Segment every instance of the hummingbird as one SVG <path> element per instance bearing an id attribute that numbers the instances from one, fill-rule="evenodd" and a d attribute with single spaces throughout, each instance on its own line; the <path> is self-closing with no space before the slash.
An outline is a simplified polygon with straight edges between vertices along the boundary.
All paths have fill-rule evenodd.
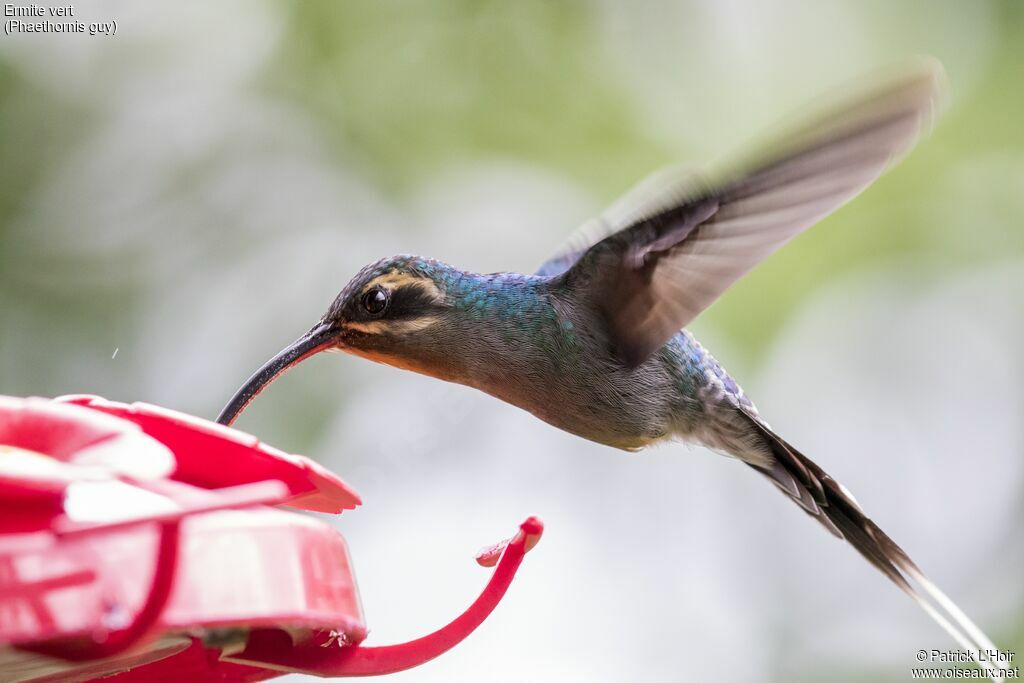
<path id="1" fill-rule="evenodd" d="M 862 510 L 848 490 L 772 429 L 746 394 L 713 356 L 684 328 L 754 266 L 785 243 L 853 198 L 905 154 L 930 127 L 945 98 L 941 65 L 924 59 L 872 84 L 780 137 L 768 150 L 719 171 L 667 170 L 643 182 L 598 218 L 587 223 L 533 275 L 507 272 L 480 275 L 417 254 L 392 256 L 363 267 L 340 292 L 317 323 L 255 372 L 220 413 L 218 421 L 228 426 L 263 388 L 286 370 L 320 351 L 339 351 L 477 389 L 527 411 L 551 425 L 599 444 L 633 452 L 664 441 L 692 442 L 737 459 L 768 480 L 834 535 L 849 542 L 862 556 L 922 606 L 966 651 L 996 650 L 987 637 Z"/>

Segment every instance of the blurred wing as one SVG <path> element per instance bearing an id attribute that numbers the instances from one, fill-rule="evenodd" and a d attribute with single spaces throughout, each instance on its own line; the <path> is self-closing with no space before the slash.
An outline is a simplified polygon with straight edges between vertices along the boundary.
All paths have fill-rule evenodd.
<path id="1" fill-rule="evenodd" d="M 858 194 L 913 145 L 932 120 L 940 98 L 942 69 L 931 61 L 890 80 L 776 144 L 775 152 L 717 179 L 703 181 L 691 175 L 644 199 L 621 210 L 634 218 L 626 225 L 604 218 L 587 227 L 578 244 L 544 265 L 552 271 L 565 270 L 565 276 L 605 314 L 612 338 L 624 362 L 632 367 L 641 363 L 766 256 Z"/>
<path id="2" fill-rule="evenodd" d="M 575 264 L 583 254 L 600 241 L 653 215 L 681 205 L 691 199 L 700 187 L 700 176 L 692 166 L 679 165 L 658 170 L 641 181 L 618 199 L 599 216 L 587 221 L 570 236 L 555 255 L 541 265 L 536 275 L 553 276 L 563 273 Z"/>

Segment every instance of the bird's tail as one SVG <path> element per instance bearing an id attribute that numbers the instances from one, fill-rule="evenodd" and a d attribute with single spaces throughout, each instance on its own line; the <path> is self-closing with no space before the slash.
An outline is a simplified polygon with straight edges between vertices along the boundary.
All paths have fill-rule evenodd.
<path id="1" fill-rule="evenodd" d="M 749 465 L 769 478 L 807 512 L 837 536 L 844 538 L 863 556 L 920 605 L 922 609 L 950 634 L 963 649 L 978 656 L 981 667 L 992 680 L 1002 682 L 1000 667 L 993 658 L 996 649 L 992 642 L 960 608 L 930 581 L 904 551 L 865 514 L 849 492 L 816 464 L 787 443 L 756 417 L 750 416 L 755 428 L 764 438 L 774 457 L 769 466 Z"/>

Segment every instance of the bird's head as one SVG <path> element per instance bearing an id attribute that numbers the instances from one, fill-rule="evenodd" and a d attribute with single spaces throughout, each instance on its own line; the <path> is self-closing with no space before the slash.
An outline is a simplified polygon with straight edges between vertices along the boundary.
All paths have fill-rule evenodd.
<path id="1" fill-rule="evenodd" d="M 305 359 L 322 351 L 342 351 L 416 371 L 434 374 L 438 360 L 429 356 L 439 343 L 435 328 L 443 327 L 451 308 L 446 299 L 447 285 L 456 270 L 439 262 L 414 256 L 393 256 L 369 265 L 359 271 L 338 295 L 320 320 L 307 332 L 270 359 L 242 386 L 216 419 L 229 426 L 255 396 L 282 373 Z"/>

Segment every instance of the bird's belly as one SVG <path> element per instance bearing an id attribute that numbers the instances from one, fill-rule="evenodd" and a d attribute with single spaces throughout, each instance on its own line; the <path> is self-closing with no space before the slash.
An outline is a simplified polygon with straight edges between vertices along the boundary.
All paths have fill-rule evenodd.
<path id="1" fill-rule="evenodd" d="M 510 382 L 507 374 L 498 380 L 477 385 L 481 390 L 525 410 L 552 426 L 594 442 L 629 451 L 638 450 L 670 436 L 673 415 L 669 401 L 658 385 L 623 377 L 598 376 L 589 381 L 573 376 L 560 376 L 556 374 L 543 381 L 522 375 Z"/>

